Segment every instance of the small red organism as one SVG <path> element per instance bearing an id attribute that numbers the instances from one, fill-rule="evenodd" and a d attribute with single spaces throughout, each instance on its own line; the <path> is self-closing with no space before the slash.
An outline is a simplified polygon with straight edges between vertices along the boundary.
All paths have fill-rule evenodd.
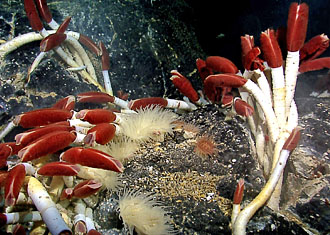
<path id="1" fill-rule="evenodd" d="M 197 138 L 196 141 L 195 149 L 194 150 L 197 155 L 201 157 L 204 157 L 211 156 L 217 153 L 218 152 L 217 145 L 214 140 L 212 136 L 204 135 L 202 136 Z"/>

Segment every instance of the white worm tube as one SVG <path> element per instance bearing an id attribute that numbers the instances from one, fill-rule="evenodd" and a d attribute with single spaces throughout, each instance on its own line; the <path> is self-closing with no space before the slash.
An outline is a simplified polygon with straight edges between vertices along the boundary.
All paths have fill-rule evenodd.
<path id="1" fill-rule="evenodd" d="M 256 122 L 254 118 L 255 114 L 255 113 L 251 116 L 246 117 L 248 124 L 250 128 L 250 130 L 254 137 L 255 135 L 256 137 Z M 254 105 L 251 101 L 250 93 L 241 88 L 238 88 L 240 95 L 242 99 L 243 100 L 249 104 L 253 107 Z M 245 70 L 244 73 L 247 73 L 248 71 L 249 70 Z"/>
<path id="2" fill-rule="evenodd" d="M 22 212 L 4 213 L 4 216 L 5 214 L 7 220 L 6 223 L 7 224 L 24 223 L 29 222 L 42 221 L 42 218 L 39 212 L 40 211 L 32 211 L 28 212 Z"/>
<path id="3" fill-rule="evenodd" d="M 34 60 L 32 64 L 29 68 L 28 73 L 28 77 L 30 77 L 30 74 L 33 73 L 33 72 L 40 63 L 42 59 L 46 56 L 48 52 L 40 52 L 36 58 Z"/>
<path id="4" fill-rule="evenodd" d="M 95 71 L 93 66 L 87 54 L 84 49 L 81 45 L 77 40 L 79 40 L 79 33 L 76 33 L 73 32 L 74 35 L 70 35 L 73 33 L 69 33 L 65 32 L 67 35 L 66 41 L 78 52 L 79 56 L 87 67 L 87 70 L 91 77 L 96 81 L 97 81 L 97 79 Z M 53 30 L 57 30 L 59 26 L 59 25 L 53 18 L 48 24 Z M 78 38 L 76 38 L 77 34 L 78 34 Z M 78 66 L 73 66 L 76 67 Z"/>
<path id="5" fill-rule="evenodd" d="M 274 169 L 279 158 L 280 152 L 285 142 L 289 136 L 289 135 L 293 130 L 295 128 L 298 126 L 298 117 L 297 108 L 295 102 L 292 100 L 290 111 L 287 124 L 286 126 L 286 130 L 281 133 L 279 138 L 275 146 L 274 151 L 272 168 Z M 274 210 L 274 211 L 278 211 L 279 207 L 281 192 L 283 178 L 283 174 L 282 174 L 270 198 L 267 203 L 267 206 Z"/>
<path id="6" fill-rule="evenodd" d="M 287 150 L 282 150 L 281 155 L 268 181 L 263 189 L 255 199 L 246 207 L 240 212 L 236 219 L 235 223 L 233 227 L 233 234 L 238 235 L 245 235 L 246 233 L 246 226 L 248 222 L 250 219 L 254 214 L 267 200 L 270 196 L 274 189 L 279 179 L 286 164 L 286 162 L 291 151 Z"/>
<path id="7" fill-rule="evenodd" d="M 256 152 L 258 159 L 259 164 L 260 164 L 263 169 L 265 168 L 265 164 L 267 164 L 268 159 L 265 159 L 265 135 L 264 133 L 261 125 L 258 125 L 257 127 L 255 139 L 256 144 Z"/>
<path id="8" fill-rule="evenodd" d="M 35 168 L 29 163 L 28 163 L 22 162 L 24 163 L 19 163 L 22 164 L 25 168 L 26 175 L 34 175 L 35 173 Z"/>
<path id="9" fill-rule="evenodd" d="M 86 136 L 87 135 L 82 133 L 76 132 L 76 138 L 73 143 L 78 144 L 80 144 L 84 142 L 84 139 Z"/>
<path id="10" fill-rule="evenodd" d="M 75 206 L 74 211 L 76 215 L 74 217 L 75 233 L 85 233 L 87 232 L 86 223 L 86 218 L 85 213 L 86 205 L 82 202 L 84 201 L 80 200 L 79 201 L 75 203 Z"/>
<path id="11" fill-rule="evenodd" d="M 56 32 L 55 30 L 51 30 L 47 31 L 47 30 L 43 28 L 39 33 L 33 32 L 21 35 L 1 45 L 0 46 L 0 57 L 3 57 L 25 44 L 29 43 L 34 41 L 41 40 L 48 35 Z M 84 77 L 88 82 L 93 84 L 94 85 L 103 92 L 105 91 L 103 87 L 95 80 L 96 77 L 94 67 L 92 70 L 90 66 L 91 64 L 87 63 L 86 65 L 88 66 L 88 70 L 90 69 L 91 74 L 83 70 L 84 71 L 79 71 L 79 72 L 83 78 Z M 64 52 L 62 48 L 59 47 L 54 49 L 59 56 L 71 67 L 80 67 L 68 54 Z M 78 40 L 80 34 L 75 32 L 70 31 L 65 33 L 68 35 L 73 37 L 77 40 Z M 79 52 L 84 51 L 85 54 L 86 53 L 82 48 Z M 81 48 L 83 47 L 79 44 Z M 94 73 L 92 72 L 94 69 Z"/>
<path id="12" fill-rule="evenodd" d="M 57 47 L 53 49 L 70 67 L 80 67 L 71 57 L 71 56 L 66 53 L 61 47 Z M 84 70 L 78 72 L 81 74 L 82 78 L 83 77 L 90 83 L 96 86 L 99 90 L 103 92 L 105 91 L 103 87 L 96 81 L 94 79 L 89 73 Z M 39 33 L 44 37 L 47 37 L 49 34 L 49 32 L 43 28 Z"/>
<path id="13" fill-rule="evenodd" d="M 242 76 L 246 79 L 248 79 L 246 80 L 250 79 L 253 74 L 253 71 L 252 71 L 245 69 L 242 75 L 240 76 Z"/>
<path id="14" fill-rule="evenodd" d="M 78 166 L 80 167 L 80 171 L 79 171 L 77 176 L 83 179 L 93 179 L 101 183 L 109 190 L 111 189 L 115 189 L 118 185 L 118 174 L 115 172 L 101 169 L 88 167 L 84 166 Z"/>
<path id="15" fill-rule="evenodd" d="M 18 199 L 17 197 L 16 205 L 33 205 L 33 203 L 31 199 L 24 193 L 23 192 L 19 192 Z"/>
<path id="16" fill-rule="evenodd" d="M 95 126 L 95 125 L 88 123 L 90 122 L 85 121 L 75 118 L 75 116 L 77 112 L 74 112 L 72 119 L 69 120 L 70 126 L 75 128 L 76 134 L 76 138 L 74 141 L 74 143 L 82 143 L 89 129 Z"/>
<path id="17" fill-rule="evenodd" d="M 233 204 L 232 212 L 231 217 L 231 225 L 233 226 L 239 213 L 241 210 L 240 204 Z"/>
<path id="18" fill-rule="evenodd" d="M 87 68 L 88 67 L 84 65 L 80 67 L 70 68 L 65 69 L 68 71 L 78 71 L 83 70 Z"/>
<path id="19" fill-rule="evenodd" d="M 113 90 L 111 84 L 110 78 L 108 70 L 102 70 L 102 72 L 104 80 L 105 89 L 108 94 L 112 96 L 113 96 Z"/>
<path id="20" fill-rule="evenodd" d="M 75 50 L 75 49 L 72 45 L 67 42 L 69 41 L 64 41 L 62 45 L 61 43 L 62 48 L 65 49 L 64 45 L 65 46 L 68 48 L 66 48 L 69 52 L 68 51 L 68 56 L 69 56 L 73 59 L 74 59 L 77 64 L 81 67 L 84 66 L 84 63 L 77 50 Z"/>
<path id="21" fill-rule="evenodd" d="M 74 183 L 74 181 L 73 183 L 74 179 L 73 176 L 62 176 L 64 183 L 67 188 L 72 188 Z"/>
<path id="22" fill-rule="evenodd" d="M 64 187 L 64 181 L 62 176 L 53 176 L 48 190 L 50 196 L 52 197 L 53 201 L 57 202 L 59 199 L 62 191 Z"/>
<path id="23" fill-rule="evenodd" d="M 197 109 L 197 107 L 191 103 L 189 105 L 187 102 L 179 100 L 169 99 L 166 98 L 167 102 L 167 106 L 165 107 L 174 109 L 185 110 L 192 111 Z"/>
<path id="24" fill-rule="evenodd" d="M 31 42 L 41 40 L 44 38 L 40 33 L 35 32 L 31 32 L 29 33 L 23 34 L 18 36 L 7 42 L 0 45 L 0 57 L 3 57 L 20 47 Z M 65 34 L 66 34 L 73 37 L 77 40 L 79 40 L 80 34 L 76 32 L 70 31 L 66 31 Z M 52 34 L 56 32 L 55 30 L 50 30 L 46 31 L 48 34 Z"/>
<path id="25" fill-rule="evenodd" d="M 70 229 L 64 221 L 56 207 L 55 203 L 51 199 L 47 191 L 43 186 L 37 179 L 33 177 L 29 177 L 28 182 L 27 191 L 33 202 L 36 207 L 41 214 L 43 220 L 52 234 L 59 234 L 63 232 L 67 232 L 71 233 Z"/>
<path id="26" fill-rule="evenodd" d="M 123 109 L 128 109 L 126 110 L 130 109 L 128 107 L 128 102 L 119 98 L 114 96 L 114 98 L 115 98 L 113 103 L 116 105 L 117 105 Z"/>
<path id="27" fill-rule="evenodd" d="M 282 149 L 284 144 L 289 136 L 289 133 L 285 132 L 281 132 L 281 133 L 275 145 L 272 159 L 272 163 L 270 164 L 271 168 L 271 171 L 274 171 L 280 157 L 281 151 Z M 279 203 L 281 191 L 282 181 L 281 183 L 282 178 L 282 175 L 280 175 L 278 181 L 278 183 L 271 194 L 271 195 L 266 205 L 275 211 L 278 211 L 279 209 Z"/>
<path id="28" fill-rule="evenodd" d="M 91 208 L 86 208 L 85 212 L 86 218 L 86 222 L 87 232 L 88 232 L 93 229 L 94 230 L 96 230 L 93 219 L 93 212 Z"/>
<path id="29" fill-rule="evenodd" d="M 290 111 L 290 106 L 291 106 L 295 91 L 296 83 L 298 74 L 299 64 L 299 51 L 295 51 L 295 52 L 288 51 L 286 62 L 285 74 L 286 80 L 285 89 L 286 87 L 286 100 L 285 98 L 286 112 L 288 116 Z"/>
<path id="30" fill-rule="evenodd" d="M 49 27 L 55 30 L 59 27 L 59 24 L 52 18 L 50 22 L 48 23 Z"/>
<path id="31" fill-rule="evenodd" d="M 6 42 L 6 43 L 0 45 L 0 57 L 3 57 L 22 46 L 28 43 L 35 41 L 41 40 L 44 38 L 38 33 L 34 32 L 30 32 L 30 33 L 23 34 L 16 37 L 11 40 Z"/>
<path id="32" fill-rule="evenodd" d="M 5 128 L 1 130 L 0 135 L 0 140 L 1 140 L 10 132 L 14 129 L 16 125 L 13 123 L 13 121 L 9 122 Z"/>
<path id="33" fill-rule="evenodd" d="M 249 220 L 260 207 L 264 205 L 264 204 L 269 198 L 273 192 L 282 174 L 288 158 L 291 152 L 294 150 L 298 143 L 300 138 L 300 128 L 295 128 L 285 142 L 279 158 L 266 184 L 262 190 L 255 199 L 244 208 L 239 214 L 237 218 L 233 227 L 233 234 L 238 235 L 246 235 L 246 226 Z"/>
<path id="34" fill-rule="evenodd" d="M 275 116 L 277 117 L 278 123 L 280 129 L 285 127 L 286 119 L 286 115 L 285 110 L 286 112 L 285 103 L 286 92 L 285 89 L 285 83 L 283 71 L 283 66 L 275 68 L 271 68 L 272 77 L 273 91 L 273 99 Z"/>
<path id="35" fill-rule="evenodd" d="M 259 69 L 253 71 L 260 76 L 257 80 L 258 85 L 260 89 L 261 89 L 265 96 L 264 97 L 271 105 L 272 103 L 272 93 L 270 87 L 270 86 L 266 77 L 264 73 Z"/>
<path id="36" fill-rule="evenodd" d="M 84 64 L 87 68 L 88 73 L 89 73 L 94 80 L 97 81 L 97 78 L 94 67 L 93 66 L 91 61 L 86 52 L 82 46 L 77 40 L 77 39 L 71 36 L 69 35 L 71 34 L 67 34 L 66 42 L 68 42 L 78 53 Z"/>
<path id="37" fill-rule="evenodd" d="M 289 133 L 291 133 L 294 128 L 298 126 L 298 113 L 296 104 L 294 100 L 292 100 L 291 105 L 290 111 L 288 115 L 287 127 L 286 128 Z"/>
<path id="38" fill-rule="evenodd" d="M 270 103 L 263 99 L 264 96 L 262 91 L 260 89 L 253 81 L 249 80 L 242 86 L 251 93 L 255 98 L 261 107 L 264 113 L 266 120 L 267 125 L 270 135 L 272 142 L 275 143 L 279 135 L 279 126 L 277 120 L 277 119 Z"/>

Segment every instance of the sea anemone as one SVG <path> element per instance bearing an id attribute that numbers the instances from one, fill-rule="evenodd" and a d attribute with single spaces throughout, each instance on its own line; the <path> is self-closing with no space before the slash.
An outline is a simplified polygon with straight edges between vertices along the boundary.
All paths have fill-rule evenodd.
<path id="1" fill-rule="evenodd" d="M 95 168 L 88 167 L 84 166 L 79 166 L 80 170 L 78 174 L 79 177 L 85 179 L 93 179 L 100 183 L 102 183 L 103 186 L 109 190 L 116 190 L 121 187 L 121 182 L 117 173 L 113 171 L 106 170 Z"/>
<path id="2" fill-rule="evenodd" d="M 140 142 L 146 141 L 151 139 L 158 140 L 163 140 L 165 133 L 172 133 L 174 125 L 173 122 L 177 119 L 177 115 L 172 112 L 163 109 L 158 106 L 152 106 L 142 109 L 138 110 L 136 114 L 130 114 L 126 116 L 123 116 L 124 120 L 120 125 L 122 133 L 128 137 L 135 141 Z"/>
<path id="3" fill-rule="evenodd" d="M 183 128 L 184 132 L 184 136 L 186 139 L 190 139 L 195 137 L 199 132 L 200 131 L 198 126 L 195 125 L 190 123 L 184 123 Z"/>
<path id="4" fill-rule="evenodd" d="M 198 126 L 195 125 L 190 123 L 186 123 L 185 121 L 181 120 L 177 120 L 172 123 L 173 125 L 174 123 L 174 131 L 183 131 L 184 133 L 184 138 L 189 139 L 195 138 L 197 134 L 198 134 L 200 130 L 199 130 Z"/>
<path id="5" fill-rule="evenodd" d="M 98 145 L 94 146 L 94 148 L 107 153 L 110 155 L 123 163 L 127 161 L 130 158 L 134 156 L 134 152 L 136 152 L 137 151 L 139 147 L 138 143 L 137 143 L 130 139 L 126 137 L 122 137 L 124 138 L 116 138 L 112 141 L 105 145 Z"/>
<path id="6" fill-rule="evenodd" d="M 169 217 L 166 213 L 164 209 L 157 202 L 153 201 L 151 195 L 144 195 L 138 191 L 125 191 L 122 196 L 119 197 L 119 205 L 120 217 L 123 221 L 126 228 L 129 230 L 130 234 L 133 234 L 134 229 L 139 234 L 158 235 L 169 234 L 173 234 L 173 229 L 169 222 Z"/>
<path id="7" fill-rule="evenodd" d="M 197 138 L 196 141 L 195 149 L 194 150 L 197 155 L 201 157 L 211 156 L 218 152 L 217 145 L 214 140 L 213 137 L 207 135 L 203 135 L 203 136 Z"/>

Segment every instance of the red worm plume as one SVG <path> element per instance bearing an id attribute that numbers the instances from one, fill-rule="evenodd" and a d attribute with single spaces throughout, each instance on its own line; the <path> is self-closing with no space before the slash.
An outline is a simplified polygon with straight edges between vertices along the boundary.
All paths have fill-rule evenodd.
<path id="1" fill-rule="evenodd" d="M 246 34 L 245 36 L 241 36 L 242 59 L 242 63 L 244 68 L 247 70 L 251 70 L 260 69 L 262 72 L 264 69 L 263 60 L 262 60 L 258 57 L 261 53 L 261 51 L 259 47 L 255 47 L 254 44 L 254 37 Z"/>
<path id="2" fill-rule="evenodd" d="M 104 109 L 85 109 L 80 111 L 76 114 L 76 118 L 81 119 L 85 121 L 87 121 L 92 124 L 107 123 L 108 123 L 112 122 L 116 120 L 116 116 L 112 111 Z"/>
<path id="3" fill-rule="evenodd" d="M 243 62 L 243 65 L 245 69 L 250 70 L 260 69 L 262 72 L 264 69 L 263 60 L 258 57 L 261 53 L 261 51 L 259 47 L 254 47 L 242 58 Z"/>
<path id="4" fill-rule="evenodd" d="M 6 180 L 5 189 L 5 204 L 8 206 L 13 206 L 18 198 L 19 192 L 23 184 L 25 177 L 26 174 L 24 165 L 20 164 L 14 167 L 10 170 Z"/>
<path id="5" fill-rule="evenodd" d="M 264 59 L 267 61 L 268 65 L 272 68 L 277 68 L 282 66 L 283 59 L 280 47 L 276 39 L 275 35 L 274 30 L 270 29 L 265 30 L 267 31 L 262 32 L 260 37 L 261 47 L 262 50 L 264 55 Z"/>
<path id="6" fill-rule="evenodd" d="M 38 13 L 37 9 L 33 0 L 24 0 L 24 5 L 25 11 L 29 20 L 31 26 L 33 30 L 40 31 L 43 29 L 43 26 L 39 16 Z"/>
<path id="7" fill-rule="evenodd" d="M 2 168 L 6 166 L 7 164 L 7 158 L 10 156 L 17 154 L 24 146 L 19 144 L 17 144 L 14 142 L 7 142 L 5 143 L 1 143 L 0 146 L 0 168 Z"/>
<path id="8" fill-rule="evenodd" d="M 254 46 L 254 37 L 246 34 L 245 36 L 241 36 L 241 42 L 242 56 L 245 56 Z"/>
<path id="9" fill-rule="evenodd" d="M 234 194 L 233 204 L 237 204 L 236 205 L 240 204 L 243 198 L 244 188 L 244 179 L 241 178 L 238 183 Z"/>
<path id="10" fill-rule="evenodd" d="M 18 156 L 21 158 L 22 162 L 30 161 L 46 155 L 49 154 L 54 153 L 68 146 L 75 140 L 76 136 L 76 135 L 71 132 L 65 131 L 54 131 L 56 132 L 49 133 L 37 139 L 22 149 L 18 152 Z"/>
<path id="11" fill-rule="evenodd" d="M 75 186 L 73 190 L 73 196 L 79 198 L 84 198 L 94 194 L 95 193 L 102 187 L 102 184 L 94 180 L 89 179 L 82 182 Z"/>
<path id="12" fill-rule="evenodd" d="M 92 229 L 88 231 L 87 235 L 101 235 L 101 233 L 94 229 Z"/>
<path id="13" fill-rule="evenodd" d="M 16 224 L 13 229 L 12 232 L 13 235 L 17 235 L 18 234 L 23 235 L 27 234 L 26 233 L 24 226 L 20 224 Z"/>
<path id="14" fill-rule="evenodd" d="M 46 37 L 41 41 L 40 46 L 40 51 L 45 52 L 49 51 L 50 50 L 55 48 L 61 44 L 63 43 L 67 36 L 63 33 L 54 33 L 56 34 L 51 34 Z"/>
<path id="15" fill-rule="evenodd" d="M 52 19 L 51 11 L 49 9 L 47 5 L 47 1 L 45 0 L 37 0 L 35 1 L 38 8 L 40 14 L 44 20 L 48 23 L 50 23 Z"/>
<path id="16" fill-rule="evenodd" d="M 90 148 L 74 147 L 75 148 L 71 148 L 62 154 L 61 155 L 61 159 L 64 161 L 69 162 L 73 164 L 79 164 L 85 166 L 102 169 L 115 171 L 116 172 L 123 172 L 124 168 L 120 161 L 117 160 L 111 156 L 101 151 L 94 149 Z"/>
<path id="17" fill-rule="evenodd" d="M 217 72 L 225 73 L 229 73 L 236 74 L 238 71 L 238 69 L 234 63 L 228 59 L 223 57 L 217 56 L 210 56 L 206 58 L 206 63 L 207 67 Z"/>
<path id="18" fill-rule="evenodd" d="M 85 46 L 92 52 L 98 56 L 102 56 L 100 48 L 94 43 L 92 39 L 91 40 L 88 36 L 81 34 L 80 33 L 79 42 L 81 43 Z"/>
<path id="19" fill-rule="evenodd" d="M 305 62 L 302 63 L 299 67 L 299 72 L 302 73 L 310 71 L 320 70 L 326 68 L 330 68 L 330 57 L 321 57 L 323 58 L 312 59 L 314 60 L 309 60 Z"/>
<path id="20" fill-rule="evenodd" d="M 206 66 L 206 62 L 203 60 L 199 58 L 196 61 L 196 66 L 200 76 L 203 82 L 205 79 L 205 78 L 212 74 L 213 74 L 212 69 L 211 69 Z"/>
<path id="21" fill-rule="evenodd" d="M 84 103 L 88 102 L 91 103 L 106 103 L 110 102 L 113 103 L 115 98 L 112 96 L 106 93 L 93 91 L 88 91 L 90 92 L 84 92 L 77 95 L 77 102 Z"/>
<path id="22" fill-rule="evenodd" d="M 69 163 L 63 162 L 52 162 L 44 165 L 38 170 L 38 174 L 48 176 L 73 176 L 77 175 L 80 169 L 77 165 Z"/>
<path id="23" fill-rule="evenodd" d="M 197 93 L 193 87 L 190 81 L 176 70 L 172 70 L 174 71 L 171 71 L 172 77 L 170 78 L 175 87 L 180 91 L 180 93 L 187 97 L 193 102 L 197 102 L 199 99 L 199 97 Z"/>
<path id="24" fill-rule="evenodd" d="M 0 146 L 0 168 L 2 168 L 6 166 L 7 162 L 7 159 L 10 155 L 11 157 L 12 152 L 12 148 L 11 147 L 6 144 L 8 143 L 1 143 Z"/>
<path id="25" fill-rule="evenodd" d="M 73 196 L 73 188 L 65 188 L 62 192 L 60 198 L 60 200 L 68 199 L 69 201 Z"/>
<path id="26" fill-rule="evenodd" d="M 33 127 L 46 125 L 57 122 L 69 120 L 72 116 L 71 112 L 67 110 L 50 108 L 46 108 L 44 109 L 39 109 L 31 111 L 18 115 L 13 121 L 15 125 L 19 125 L 24 128 L 29 128 Z"/>
<path id="27" fill-rule="evenodd" d="M 300 51 L 300 61 L 312 60 L 313 59 L 317 57 L 326 50 L 329 46 L 329 39 L 326 34 L 322 34 L 314 37 L 304 44 Z"/>
<path id="28" fill-rule="evenodd" d="M 166 107 L 167 105 L 167 100 L 163 98 L 159 97 L 151 97 L 147 98 L 143 98 L 134 100 L 129 102 L 128 106 L 131 110 L 135 110 L 142 109 L 147 107 L 151 107 L 153 105 L 157 105 L 161 107 Z"/>
<path id="29" fill-rule="evenodd" d="M 94 127 L 90 129 L 87 133 L 86 137 L 84 139 L 84 143 L 90 145 L 94 143 L 94 141 L 99 144 L 103 144 L 102 145 L 106 144 L 110 141 L 115 137 L 116 130 L 116 126 L 112 124 L 108 123 L 101 123 L 99 124 L 98 124 Z"/>
<path id="30" fill-rule="evenodd" d="M 0 170 L 0 188 L 4 186 L 9 172 L 8 171 L 4 171 Z M 1 223 L 1 213 L 0 216 L 0 228 L 2 224 Z"/>
<path id="31" fill-rule="evenodd" d="M 64 21 L 62 23 L 58 28 L 56 32 L 57 33 L 65 33 L 65 31 L 66 31 L 71 20 L 71 19 L 70 15 L 69 17 L 66 17 Z"/>
<path id="32" fill-rule="evenodd" d="M 219 92 L 217 88 L 221 88 L 228 87 L 237 88 L 243 86 L 247 81 L 247 80 L 240 76 L 233 74 L 214 74 L 216 75 L 211 75 L 206 78 L 204 82 L 204 91 L 206 96 L 212 101 L 216 101 L 216 97 L 217 97 Z"/>
<path id="33" fill-rule="evenodd" d="M 58 109 L 62 109 L 69 110 L 69 111 L 74 109 L 75 103 L 75 97 L 71 95 L 70 95 L 66 97 L 62 99 L 61 99 L 55 103 L 52 107 L 53 108 Z"/>
<path id="34" fill-rule="evenodd" d="M 299 127 L 297 127 L 294 129 L 293 130 L 283 146 L 283 149 L 287 150 L 291 151 L 290 152 L 294 150 L 298 144 L 298 143 L 300 139 L 300 132 L 301 128 Z"/>
<path id="35" fill-rule="evenodd" d="M 236 98 L 234 102 L 234 107 L 237 113 L 238 114 L 242 116 L 247 117 L 252 115 L 254 111 L 254 108 L 244 101 L 242 99 Z"/>
<path id="36" fill-rule="evenodd" d="M 19 145 L 25 146 L 37 139 L 49 133 L 51 133 L 55 131 L 73 131 L 74 129 L 73 127 L 66 125 L 58 125 L 53 124 L 37 128 L 31 129 L 22 133 L 17 134 L 15 137 L 16 144 Z"/>
<path id="37" fill-rule="evenodd" d="M 292 52 L 297 51 L 301 50 L 300 49 L 303 45 L 305 41 L 308 22 L 308 5 L 305 3 L 299 4 L 295 2 L 291 4 L 289 11 L 287 25 L 287 50 Z"/>
<path id="38" fill-rule="evenodd" d="M 222 91 L 223 95 L 221 97 L 221 107 L 228 107 L 232 106 L 234 98 L 232 93 L 230 92 L 224 93 L 222 88 Z"/>
<path id="39" fill-rule="evenodd" d="M 99 42 L 99 47 L 101 51 L 102 57 L 101 56 L 102 66 L 102 70 L 109 70 L 110 68 L 110 59 L 109 54 L 103 42 Z"/>

